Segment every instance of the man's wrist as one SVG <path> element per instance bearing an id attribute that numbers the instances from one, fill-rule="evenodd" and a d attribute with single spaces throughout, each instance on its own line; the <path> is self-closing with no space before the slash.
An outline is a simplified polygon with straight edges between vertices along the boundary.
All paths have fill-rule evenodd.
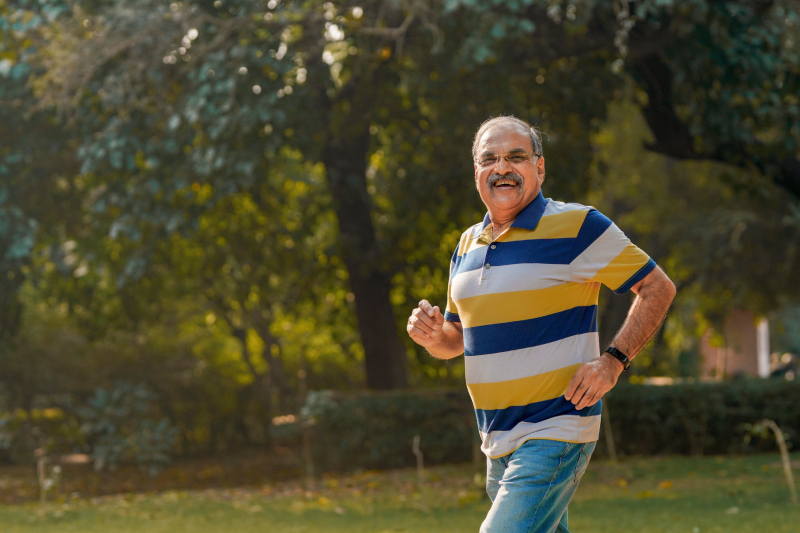
<path id="1" fill-rule="evenodd" d="M 610 359 L 614 360 L 618 364 L 616 368 L 620 369 L 620 373 L 623 371 L 628 369 L 631 363 L 631 361 L 626 354 L 612 344 L 603 353 L 603 355 Z"/>
<path id="2" fill-rule="evenodd" d="M 620 374 L 625 370 L 624 365 L 621 361 L 612 356 L 609 353 L 605 352 L 602 354 L 604 358 L 611 361 L 614 369 L 617 370 L 617 373 Z"/>
<path id="3" fill-rule="evenodd" d="M 443 360 L 450 359 L 463 353 L 463 347 L 461 352 L 455 353 L 459 350 L 455 344 L 455 340 L 448 337 L 447 333 L 443 331 L 441 336 L 432 343 L 424 347 L 432 357 Z"/>

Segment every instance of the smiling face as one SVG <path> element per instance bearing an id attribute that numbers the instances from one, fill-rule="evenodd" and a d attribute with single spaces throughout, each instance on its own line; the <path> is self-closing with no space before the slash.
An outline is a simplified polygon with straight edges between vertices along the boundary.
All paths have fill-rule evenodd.
<path id="1" fill-rule="evenodd" d="M 518 125 L 510 122 L 499 122 L 486 130 L 478 141 L 475 166 L 475 174 L 476 186 L 494 224 L 503 225 L 509 223 L 533 200 L 538 196 L 545 174 L 544 157 L 526 157 L 534 152 L 529 132 Z M 481 165 L 481 161 L 493 155 L 499 155 L 496 164 Z"/>

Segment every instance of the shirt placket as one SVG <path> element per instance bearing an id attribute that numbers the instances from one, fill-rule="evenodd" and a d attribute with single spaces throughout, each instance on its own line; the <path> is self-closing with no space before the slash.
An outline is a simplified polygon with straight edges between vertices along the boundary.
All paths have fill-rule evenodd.
<path id="1" fill-rule="evenodd" d="M 490 232 L 487 236 L 485 232 L 481 237 L 490 243 L 486 247 L 486 251 L 481 270 L 480 283 L 486 282 L 490 279 L 492 268 L 492 262 L 494 257 L 496 257 L 497 242 L 491 240 L 491 234 Z M 489 231 L 491 232 L 491 227 L 488 227 Z"/>

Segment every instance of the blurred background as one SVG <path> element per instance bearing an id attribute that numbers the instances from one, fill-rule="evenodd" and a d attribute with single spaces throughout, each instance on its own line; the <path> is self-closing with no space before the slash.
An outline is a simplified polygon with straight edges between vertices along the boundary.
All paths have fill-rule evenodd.
<path id="1" fill-rule="evenodd" d="M 476 437 L 461 361 L 437 362 L 407 338 L 405 319 L 422 297 L 444 307 L 450 258 L 463 229 L 481 220 L 485 211 L 474 188 L 470 143 L 480 123 L 492 116 L 514 114 L 544 131 L 545 197 L 593 205 L 613 220 L 673 278 L 679 292 L 664 326 L 609 397 L 610 422 L 597 454 L 695 454 L 775 450 L 775 445 L 748 436 L 763 416 L 778 420 L 788 440 L 800 438 L 800 394 L 796 382 L 800 334 L 800 6 L 796 1 L 394 0 L 299 1 L 257 0 L 0 0 L 0 461 L 10 466 L 40 463 L 69 465 L 102 475 L 130 467 L 129 473 L 75 489 L 87 493 L 146 487 L 245 483 L 255 474 L 313 478 L 322 472 L 414 465 L 411 437 L 419 433 L 425 458 L 435 463 L 471 461 Z M 611 339 L 626 315 L 631 299 L 602 289 L 599 317 L 601 344 Z M 190 479 L 164 478 L 165 467 L 195 460 Z M 38 488 L 0 486 L 7 501 L 36 496 Z"/>

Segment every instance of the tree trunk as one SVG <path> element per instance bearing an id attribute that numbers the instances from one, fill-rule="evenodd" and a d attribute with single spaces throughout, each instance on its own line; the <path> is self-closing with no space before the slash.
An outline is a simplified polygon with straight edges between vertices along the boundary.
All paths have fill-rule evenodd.
<path id="1" fill-rule="evenodd" d="M 281 345 L 278 339 L 273 336 L 269 329 L 269 322 L 265 320 L 256 320 L 255 329 L 265 344 L 264 353 L 264 357 L 267 363 L 271 386 L 277 391 L 278 397 L 277 407 L 282 411 L 280 414 L 292 412 L 293 406 L 292 395 L 288 383 L 282 357 Z M 272 354 L 272 345 L 278 346 L 279 352 L 277 356 Z"/>
<path id="2" fill-rule="evenodd" d="M 325 146 L 322 159 L 327 171 L 328 181 L 335 204 L 345 264 L 348 270 L 350 286 L 355 298 L 356 311 L 361 339 L 365 352 L 367 387 L 375 389 L 391 389 L 407 385 L 405 363 L 406 355 L 404 347 L 398 335 L 397 326 L 389 297 L 391 285 L 389 275 L 380 266 L 380 253 L 371 217 L 371 203 L 366 183 L 367 156 L 369 148 L 368 122 L 364 122 L 350 131 L 344 128 L 335 135 L 330 135 Z"/>
<path id="3" fill-rule="evenodd" d="M 271 385 L 268 374 L 260 373 L 255 367 L 248 351 L 246 343 L 247 329 L 234 327 L 232 326 L 232 333 L 240 342 L 242 346 L 242 356 L 245 363 L 253 377 L 253 390 L 255 395 L 265 410 L 269 421 L 273 415 L 273 408 L 271 394 Z"/>

